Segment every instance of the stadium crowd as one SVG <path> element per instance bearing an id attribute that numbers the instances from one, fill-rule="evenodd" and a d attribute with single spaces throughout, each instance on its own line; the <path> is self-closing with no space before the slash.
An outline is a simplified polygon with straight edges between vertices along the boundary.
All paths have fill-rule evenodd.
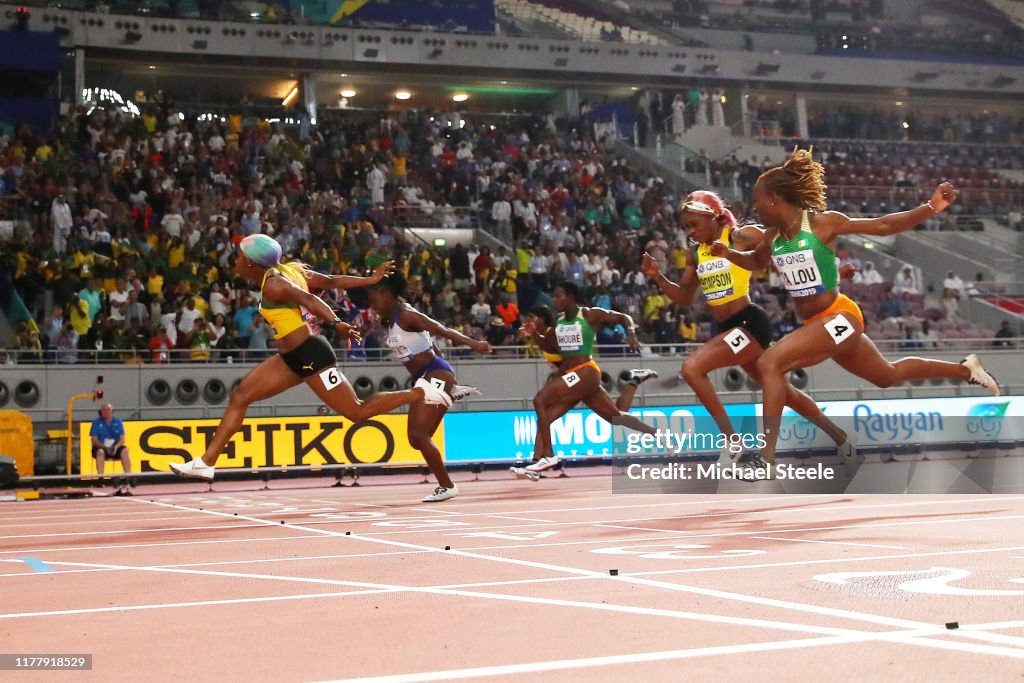
<path id="1" fill-rule="evenodd" d="M 16 288 L 37 320 L 24 322 L 17 331 L 18 357 L 70 363 L 93 359 L 98 349 L 111 362 L 155 362 L 260 359 L 273 348 L 272 331 L 258 312 L 258 296 L 230 274 L 237 243 L 246 235 L 264 231 L 280 241 L 287 255 L 325 272 L 362 273 L 384 261 L 394 259 L 410 278 L 409 302 L 440 321 L 497 346 L 518 346 L 520 318 L 538 304 L 549 304 L 553 284 L 565 279 L 580 285 L 593 305 L 624 310 L 640 323 L 645 343 L 676 344 L 704 340 L 712 334 L 711 320 L 700 304 L 684 311 L 667 301 L 639 272 L 640 256 L 648 250 L 672 278 L 686 265 L 688 248 L 676 214 L 679 197 L 652 171 L 633 166 L 578 131 L 591 130 L 588 121 L 572 121 L 557 129 L 553 117 L 514 118 L 495 123 L 469 120 L 454 112 L 409 111 L 375 116 L 329 111 L 316 122 L 302 114 L 296 129 L 287 130 L 258 116 L 185 114 L 156 106 L 133 118 L 117 107 L 77 108 L 43 138 L 24 127 L 0 139 L 0 180 L 8 197 L 14 197 L 25 225 L 3 251 Z M 424 221 L 455 228 L 469 216 L 509 247 L 436 246 L 422 242 L 400 226 Z M 324 292 L 325 299 L 364 330 L 365 346 L 347 351 L 350 358 L 378 358 L 384 332 L 361 291 Z M 777 337 L 798 325 L 776 276 L 760 273 L 752 295 L 772 312 Z M 598 342 L 623 348 L 624 329 L 602 330 Z M 916 299 L 892 318 L 908 319 L 922 308 Z"/>

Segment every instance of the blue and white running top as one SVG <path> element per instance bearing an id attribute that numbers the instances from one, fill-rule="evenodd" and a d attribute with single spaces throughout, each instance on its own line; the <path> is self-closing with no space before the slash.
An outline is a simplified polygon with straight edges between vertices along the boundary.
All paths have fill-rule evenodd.
<path id="1" fill-rule="evenodd" d="M 395 310 L 395 317 L 388 331 L 386 342 L 396 360 L 403 363 L 418 354 L 432 349 L 434 345 L 431 335 L 427 331 L 415 332 L 406 331 L 399 326 L 398 321 L 401 306 Z M 408 304 L 400 304 L 403 306 Z"/>

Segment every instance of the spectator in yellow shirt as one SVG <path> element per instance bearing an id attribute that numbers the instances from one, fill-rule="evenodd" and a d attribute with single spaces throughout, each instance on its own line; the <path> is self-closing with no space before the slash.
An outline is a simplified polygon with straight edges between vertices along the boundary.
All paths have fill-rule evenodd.
<path id="1" fill-rule="evenodd" d="M 680 335 L 685 342 L 690 343 L 697 343 L 697 332 L 698 328 L 696 323 L 688 316 L 684 316 L 684 318 L 680 321 L 679 328 Z"/>

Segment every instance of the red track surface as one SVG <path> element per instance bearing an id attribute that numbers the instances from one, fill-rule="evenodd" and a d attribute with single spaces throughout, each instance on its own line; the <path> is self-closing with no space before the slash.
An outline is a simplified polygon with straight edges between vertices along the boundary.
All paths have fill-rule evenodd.
<path id="1" fill-rule="evenodd" d="M 361 488 L 328 488 L 320 481 L 276 482 L 272 491 L 238 491 L 239 484 L 217 484 L 215 494 L 198 484 L 141 488 L 133 498 L 6 503 L 0 509 L 0 635 L 5 653 L 93 653 L 93 671 L 60 674 L 62 680 L 312 681 L 377 677 L 391 681 L 523 678 L 546 680 L 823 680 L 1020 680 L 1024 656 L 1024 496 L 790 496 L 758 494 L 707 497 L 610 494 L 610 478 L 588 474 L 533 483 L 491 474 L 483 481 L 463 483 L 460 498 L 434 506 L 415 503 L 429 488 L 395 477 L 364 478 Z"/>

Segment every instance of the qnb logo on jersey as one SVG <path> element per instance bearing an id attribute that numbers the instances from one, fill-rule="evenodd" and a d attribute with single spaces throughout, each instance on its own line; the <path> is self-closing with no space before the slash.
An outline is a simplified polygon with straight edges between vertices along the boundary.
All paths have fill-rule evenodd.
<path id="1" fill-rule="evenodd" d="M 870 441 L 914 441 L 918 433 L 939 432 L 944 430 L 944 417 L 939 411 L 923 412 L 908 412 L 876 413 L 872 411 L 870 406 L 862 403 L 855 406 L 853 413 L 855 432 L 862 434 Z"/>
<path id="2" fill-rule="evenodd" d="M 966 420 L 966 431 L 973 435 L 979 435 L 991 438 L 997 436 L 1001 433 L 1004 418 L 1009 402 L 987 403 L 977 404 L 969 409 Z"/>
<path id="3" fill-rule="evenodd" d="M 520 416 L 518 415 L 514 417 L 513 429 L 515 445 L 531 445 L 535 442 L 535 438 L 537 427 L 537 420 L 536 416 L 528 415 Z"/>
<path id="4" fill-rule="evenodd" d="M 730 270 L 731 264 L 726 258 L 717 258 L 711 260 L 705 261 L 698 264 L 696 269 L 699 276 L 711 273 Z"/>

